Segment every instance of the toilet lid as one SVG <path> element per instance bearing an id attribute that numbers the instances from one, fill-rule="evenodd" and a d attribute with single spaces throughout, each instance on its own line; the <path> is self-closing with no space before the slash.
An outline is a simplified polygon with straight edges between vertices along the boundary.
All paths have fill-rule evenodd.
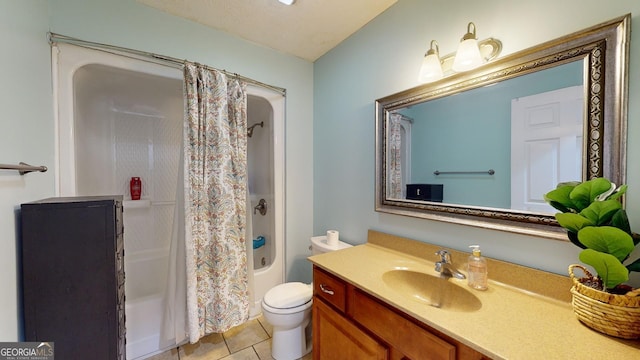
<path id="1" fill-rule="evenodd" d="M 300 306 L 310 301 L 312 296 L 312 288 L 310 285 L 299 282 L 291 282 L 278 285 L 268 291 L 264 296 L 263 300 L 265 304 L 271 307 L 283 309 L 292 308 Z"/>

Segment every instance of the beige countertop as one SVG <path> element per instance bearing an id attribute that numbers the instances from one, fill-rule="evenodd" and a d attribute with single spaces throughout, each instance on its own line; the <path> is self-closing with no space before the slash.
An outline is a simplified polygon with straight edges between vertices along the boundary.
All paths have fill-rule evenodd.
<path id="1" fill-rule="evenodd" d="M 382 280 L 383 273 L 399 268 L 438 276 L 434 269 L 434 250 L 441 248 L 429 244 L 370 231 L 368 243 L 338 251 L 308 257 L 312 263 L 356 286 L 384 302 L 403 311 L 429 326 L 492 358 L 505 359 L 640 359 L 640 340 L 624 340 L 608 336 L 587 328 L 578 321 L 572 311 L 569 292 L 570 280 L 566 277 L 489 259 L 489 290 L 477 291 L 467 286 L 466 280 L 450 279 L 454 283 L 473 293 L 481 301 L 481 308 L 470 312 L 436 308 L 396 291 Z M 454 265 L 463 271 L 467 254 L 451 250 Z"/>

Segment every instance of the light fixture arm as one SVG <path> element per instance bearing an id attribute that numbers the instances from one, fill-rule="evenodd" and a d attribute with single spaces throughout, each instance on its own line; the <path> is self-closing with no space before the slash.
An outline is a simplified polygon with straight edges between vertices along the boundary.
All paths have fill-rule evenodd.
<path id="1" fill-rule="evenodd" d="M 439 48 L 438 44 L 436 40 L 431 40 L 429 50 L 425 53 L 425 57 L 431 55 L 435 55 L 439 57 Z"/>
<path id="2" fill-rule="evenodd" d="M 461 41 L 470 40 L 477 40 L 476 33 L 476 27 L 474 23 L 469 21 L 467 29 L 467 33 L 462 37 Z"/>
<path id="3" fill-rule="evenodd" d="M 501 53 L 502 49 L 502 44 L 500 40 L 493 38 L 488 38 L 483 40 L 477 41 L 479 46 L 482 54 L 486 61 L 488 62 L 494 59 Z M 492 48 L 490 52 L 485 52 L 485 49 L 488 47 Z"/>

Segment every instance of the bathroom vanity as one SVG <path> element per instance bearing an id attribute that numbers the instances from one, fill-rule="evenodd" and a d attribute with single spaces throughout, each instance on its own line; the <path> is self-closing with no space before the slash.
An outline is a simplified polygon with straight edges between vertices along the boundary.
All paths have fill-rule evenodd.
<path id="1" fill-rule="evenodd" d="M 311 256 L 310 260 L 314 265 L 313 342 L 313 359 L 539 359 L 544 358 L 567 359 L 605 358 L 632 359 L 640 358 L 640 341 L 624 340 L 606 336 L 584 327 L 575 317 L 570 306 L 570 281 L 567 277 L 517 265 L 489 259 L 489 290 L 477 291 L 467 286 L 466 281 L 453 278 L 444 280 L 445 284 L 438 283 L 439 275 L 434 269 L 435 253 L 440 247 L 369 230 L 369 236 L 366 244 L 335 252 Z M 463 271 L 467 253 L 450 250 L 453 264 Z"/>
<path id="2" fill-rule="evenodd" d="M 313 336 L 313 359 L 421 359 L 425 358 L 438 360 L 473 359 L 485 359 L 482 354 L 426 325 L 419 322 L 395 308 L 384 303 L 360 289 L 325 271 L 314 265 Z"/>

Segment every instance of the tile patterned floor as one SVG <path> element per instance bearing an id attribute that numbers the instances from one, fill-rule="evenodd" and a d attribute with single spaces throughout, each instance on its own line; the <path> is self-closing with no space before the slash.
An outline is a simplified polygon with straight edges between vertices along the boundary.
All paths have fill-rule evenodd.
<path id="1" fill-rule="evenodd" d="M 271 343 L 272 327 L 261 317 L 221 334 L 213 334 L 203 338 L 197 344 L 187 344 L 154 356 L 146 360 L 274 360 L 271 356 Z M 308 354 L 300 360 L 311 360 L 312 356 Z"/>

